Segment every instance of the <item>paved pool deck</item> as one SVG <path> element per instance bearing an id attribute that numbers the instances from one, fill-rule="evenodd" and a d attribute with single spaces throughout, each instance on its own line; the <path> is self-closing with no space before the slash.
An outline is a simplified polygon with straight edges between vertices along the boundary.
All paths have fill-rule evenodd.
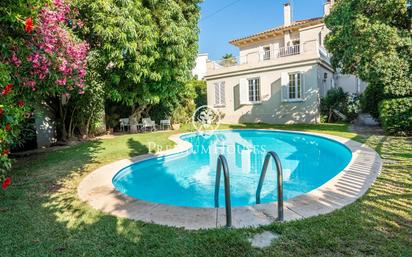
<path id="1" fill-rule="evenodd" d="M 194 230 L 224 227 L 226 222 L 225 208 L 201 208 L 183 207 L 152 203 L 129 197 L 117 191 L 112 184 L 112 178 L 119 170 L 139 161 L 189 150 L 193 145 L 180 139 L 181 134 L 170 136 L 170 140 L 175 141 L 176 145 L 173 149 L 155 154 L 147 154 L 114 162 L 98 169 L 87 175 L 78 186 L 78 195 L 80 199 L 88 203 L 94 208 L 115 216 L 152 223 Z M 352 203 L 366 193 L 381 171 L 382 163 L 380 156 L 373 150 L 367 146 L 355 141 L 341 137 L 323 134 L 292 131 L 285 131 L 319 136 L 334 140 L 347 146 L 352 152 L 352 159 L 345 169 L 333 178 L 318 188 L 284 202 L 284 220 L 287 221 L 306 218 L 329 213 Z M 232 208 L 232 225 L 236 228 L 253 227 L 269 224 L 277 220 L 277 202 L 252 206 Z M 264 131 L 278 131 L 280 130 L 260 129 Z"/>

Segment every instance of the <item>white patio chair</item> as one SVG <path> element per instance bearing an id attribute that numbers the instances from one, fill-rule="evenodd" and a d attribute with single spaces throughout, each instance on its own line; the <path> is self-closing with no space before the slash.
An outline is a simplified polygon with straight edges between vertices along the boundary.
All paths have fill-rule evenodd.
<path id="1" fill-rule="evenodd" d="M 123 119 L 119 119 L 120 125 L 120 131 L 125 131 L 126 129 L 130 129 L 130 123 L 129 118 L 121 118 Z"/>
<path id="2" fill-rule="evenodd" d="M 142 131 L 147 131 L 149 128 L 151 131 L 155 131 L 156 130 L 156 126 L 155 121 L 152 121 L 150 117 L 148 118 L 142 118 Z"/>
<path id="3" fill-rule="evenodd" d="M 171 121 L 168 119 L 164 120 L 160 120 L 160 127 L 163 131 L 165 128 L 165 127 L 170 128 L 171 126 Z"/>

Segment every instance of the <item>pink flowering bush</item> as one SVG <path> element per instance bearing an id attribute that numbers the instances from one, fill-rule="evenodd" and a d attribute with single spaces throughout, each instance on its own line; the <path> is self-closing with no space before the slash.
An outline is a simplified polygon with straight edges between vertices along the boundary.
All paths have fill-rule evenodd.
<path id="1" fill-rule="evenodd" d="M 73 33 L 72 28 L 82 28 L 82 23 L 75 18 L 78 14 L 76 10 L 73 10 L 67 2 L 63 0 L 54 0 L 52 5 L 45 5 L 39 12 L 36 24 L 30 19 L 28 25 L 26 19 L 26 31 L 30 36 L 27 41 L 28 49 L 32 49 L 25 57 L 27 61 L 22 68 L 22 61 L 13 51 L 10 60 L 18 69 L 20 78 L 24 86 L 28 87 L 33 91 L 37 90 L 48 95 L 53 95 L 53 96 L 75 92 L 82 94 L 84 91 L 87 62 L 88 44 L 78 39 Z"/>
<path id="2" fill-rule="evenodd" d="M 38 4 L 36 8 L 30 8 L 24 3 L 17 3 L 11 2 L 8 9 L 0 9 L 0 44 L 0 184 L 4 190 L 11 184 L 11 179 L 5 176 L 10 169 L 11 165 L 9 157 L 11 146 L 15 145 L 19 137 L 21 124 L 30 114 L 33 109 L 30 105 L 34 102 L 52 98 L 56 99 L 61 103 L 63 97 L 67 99 L 70 94 L 83 94 L 85 87 L 85 80 L 87 64 L 88 44 L 78 39 L 74 32 L 76 29 L 80 29 L 83 25 L 77 18 L 78 12 L 69 6 L 69 0 L 53 0 L 52 5 L 45 4 L 40 0 L 36 0 L 32 2 Z M 13 12 L 1 12 L 12 8 Z M 24 20 L 20 19 L 24 15 L 28 15 Z M 64 114 L 61 123 L 65 123 Z"/>

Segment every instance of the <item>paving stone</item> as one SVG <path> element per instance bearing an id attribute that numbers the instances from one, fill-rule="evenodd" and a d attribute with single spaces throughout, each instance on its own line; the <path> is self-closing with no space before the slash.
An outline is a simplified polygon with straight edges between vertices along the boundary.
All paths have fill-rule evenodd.
<path id="1" fill-rule="evenodd" d="M 252 238 L 249 239 L 249 241 L 253 247 L 262 249 L 270 246 L 272 242 L 273 241 L 279 239 L 280 236 L 271 232 L 267 231 L 264 232 L 259 234 L 257 234 Z"/>

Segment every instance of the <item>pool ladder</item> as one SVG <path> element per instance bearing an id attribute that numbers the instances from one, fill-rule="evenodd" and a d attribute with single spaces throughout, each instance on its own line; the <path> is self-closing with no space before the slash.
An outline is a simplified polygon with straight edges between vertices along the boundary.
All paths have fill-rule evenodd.
<path id="1" fill-rule="evenodd" d="M 226 158 L 222 155 L 219 155 L 217 163 L 217 171 L 215 185 L 215 193 L 214 197 L 215 201 L 215 208 L 219 208 L 219 193 L 220 185 L 221 171 L 223 167 L 224 177 L 224 182 L 225 198 L 226 220 L 226 227 L 231 227 L 232 225 L 232 214 L 231 210 L 230 189 L 230 184 L 229 171 L 227 162 Z"/>
<path id="2" fill-rule="evenodd" d="M 261 203 L 260 195 L 270 159 L 273 158 L 275 162 L 277 170 L 277 179 L 278 217 L 278 221 L 283 221 L 284 217 L 283 202 L 283 173 L 281 164 L 280 160 L 278 156 L 275 152 L 271 151 L 267 153 L 264 162 L 256 193 L 256 203 L 259 204 Z M 219 155 L 217 162 L 217 171 L 215 183 L 215 192 L 214 196 L 215 204 L 215 208 L 219 208 L 219 194 L 221 175 L 221 171 L 223 168 L 224 176 L 225 203 L 226 217 L 226 227 L 232 227 L 232 213 L 231 209 L 230 188 L 230 182 L 229 171 L 227 161 L 223 155 Z"/>
<path id="3" fill-rule="evenodd" d="M 264 163 L 259 181 L 258 187 L 256 193 L 256 204 L 260 204 L 261 202 L 260 195 L 263 184 L 267 170 L 269 162 L 271 157 L 274 159 L 276 165 L 277 171 L 277 195 L 278 215 L 278 219 L 279 221 L 283 221 L 284 217 L 283 202 L 283 173 L 282 166 L 280 160 L 278 156 L 274 151 L 269 151 L 271 152 L 268 152 L 265 158 Z"/>

